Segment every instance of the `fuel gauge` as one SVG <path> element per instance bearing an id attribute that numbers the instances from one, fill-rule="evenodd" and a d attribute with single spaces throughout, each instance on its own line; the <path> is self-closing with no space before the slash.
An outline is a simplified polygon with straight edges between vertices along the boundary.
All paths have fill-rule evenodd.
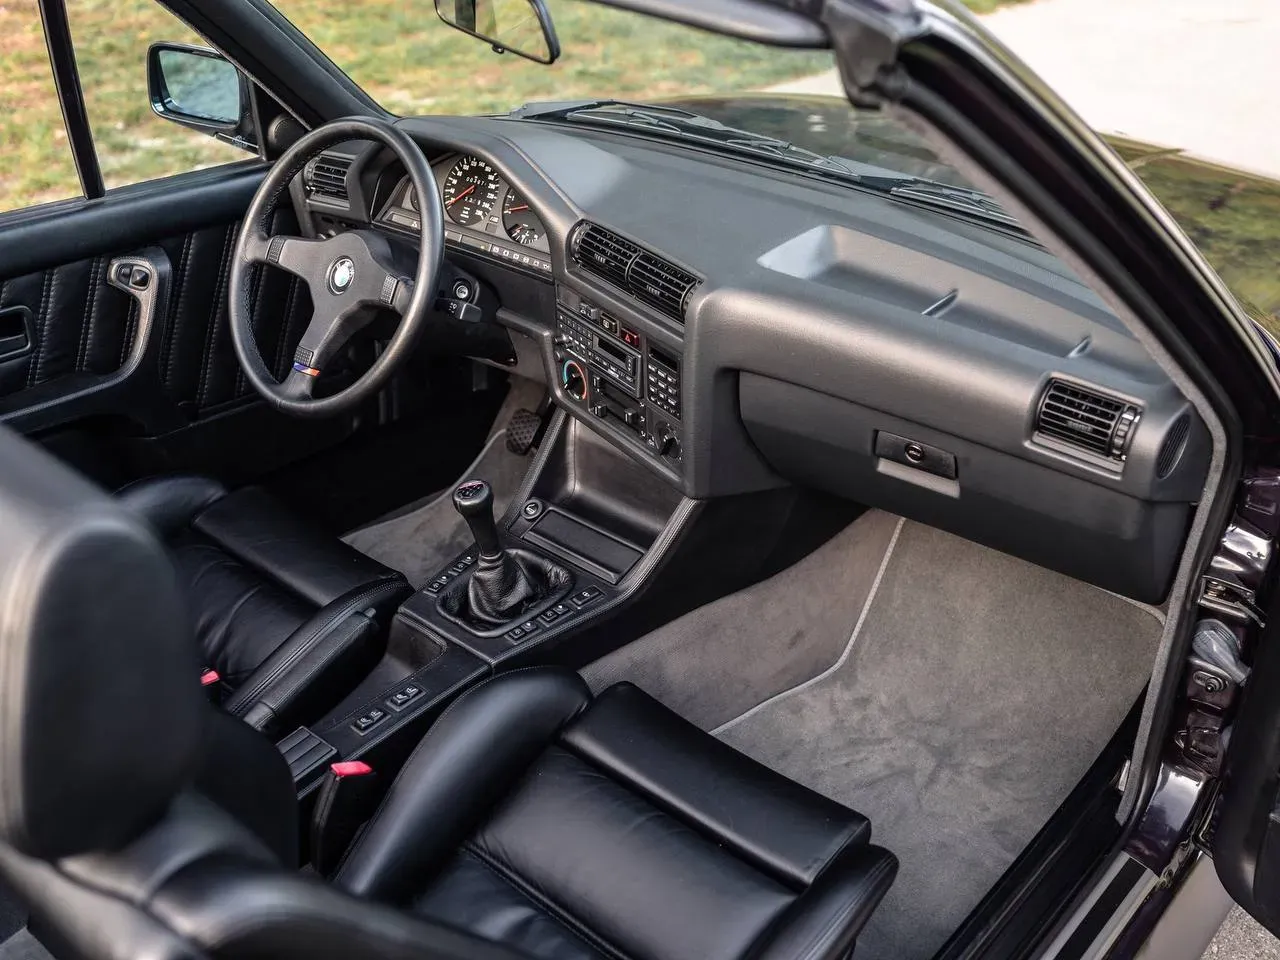
<path id="1" fill-rule="evenodd" d="M 548 249 L 544 228 L 540 220 L 531 210 L 528 204 L 520 194 L 513 190 L 508 190 L 502 209 L 504 229 L 510 239 L 521 245 L 536 248 L 544 251 Z"/>

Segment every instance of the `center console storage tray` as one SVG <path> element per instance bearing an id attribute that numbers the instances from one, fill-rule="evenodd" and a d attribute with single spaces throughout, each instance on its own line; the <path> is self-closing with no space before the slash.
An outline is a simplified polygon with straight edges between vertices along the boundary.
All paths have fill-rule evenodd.
<path id="1" fill-rule="evenodd" d="M 641 549 L 551 506 L 533 525 L 522 534 L 523 539 L 565 559 L 613 584 L 617 584 L 644 554 Z"/>

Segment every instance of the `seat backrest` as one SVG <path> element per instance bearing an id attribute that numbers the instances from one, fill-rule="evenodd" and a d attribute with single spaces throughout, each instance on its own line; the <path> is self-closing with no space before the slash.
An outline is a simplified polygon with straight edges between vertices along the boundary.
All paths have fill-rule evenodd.
<path id="1" fill-rule="evenodd" d="M 102 492 L 32 444 L 0 428 L 0 704 L 0 839 L 24 854 L 46 859 L 120 846 L 158 819 L 195 770 L 205 705 L 199 688 L 195 648 L 172 566 L 154 536 Z"/>
<path id="2" fill-rule="evenodd" d="M 242 723 L 212 710 L 199 686 L 196 647 L 172 565 L 163 547 L 133 515 L 31 443 L 0 426 L 0 786 L 0 874 L 31 910 L 38 935 L 60 960 L 115 960 L 200 958 L 341 958 L 514 960 L 511 955 L 485 942 L 340 892 L 280 864 L 296 830 L 291 819 L 260 814 L 279 803 L 296 806 L 286 764 L 274 747 Z"/>

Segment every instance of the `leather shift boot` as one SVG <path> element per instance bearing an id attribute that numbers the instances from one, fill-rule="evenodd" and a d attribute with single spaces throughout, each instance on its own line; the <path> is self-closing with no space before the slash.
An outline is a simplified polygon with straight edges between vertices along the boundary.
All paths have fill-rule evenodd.
<path id="1" fill-rule="evenodd" d="M 442 611 L 480 631 L 489 631 L 524 619 L 524 615 L 546 599 L 565 590 L 572 579 L 568 571 L 540 555 L 521 549 L 506 549 L 497 557 L 480 556 L 464 590 L 456 589 L 442 596 L 440 602 Z"/>

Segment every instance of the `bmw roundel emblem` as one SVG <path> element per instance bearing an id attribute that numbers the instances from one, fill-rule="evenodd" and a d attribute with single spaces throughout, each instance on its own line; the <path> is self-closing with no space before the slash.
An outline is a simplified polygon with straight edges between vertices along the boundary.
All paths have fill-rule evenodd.
<path id="1" fill-rule="evenodd" d="M 354 261 L 348 257 L 341 257 L 334 261 L 329 270 L 328 283 L 330 290 L 335 294 L 342 294 L 348 289 L 354 278 Z"/>

